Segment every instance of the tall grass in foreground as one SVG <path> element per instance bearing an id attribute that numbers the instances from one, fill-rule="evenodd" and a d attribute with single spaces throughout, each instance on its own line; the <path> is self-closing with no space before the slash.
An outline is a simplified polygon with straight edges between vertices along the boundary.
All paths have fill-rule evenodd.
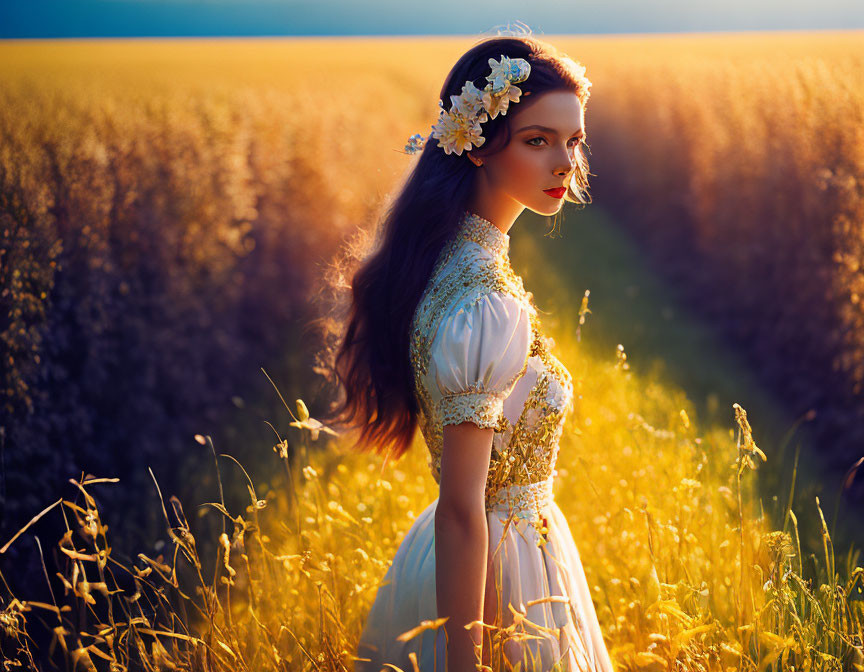
<path id="1" fill-rule="evenodd" d="M 155 558 L 139 553 L 132 567 L 117 562 L 92 492 L 113 480 L 88 476 L 77 481 L 80 501 L 58 501 L 44 512 L 64 516 L 69 530 L 57 544 L 66 563 L 58 574 L 66 589 L 49 604 L 32 602 L 12 591 L 13 577 L 3 576 L 0 649 L 7 669 L 34 669 L 38 655 L 27 635 L 40 626 L 54 633 L 48 656 L 64 657 L 69 670 L 350 670 L 357 638 L 381 577 L 413 519 L 437 494 L 420 444 L 397 464 L 354 453 L 342 437 L 316 449 L 326 432 L 298 398 L 288 436 L 272 425 L 276 470 L 258 486 L 235 458 L 217 453 L 209 437 L 195 437 L 212 451 L 220 485 L 218 501 L 201 503 L 189 520 L 179 499 L 158 491 L 169 539 L 164 552 Z M 580 356 L 579 333 L 588 302 L 556 335 L 562 358 L 573 374 L 578 400 L 562 444 L 556 493 L 579 548 L 614 660 L 621 670 L 863 670 L 862 636 L 864 568 L 858 566 L 858 551 L 836 559 L 823 516 L 823 555 L 801 556 L 795 512 L 790 506 L 783 530 L 768 530 L 750 473 L 773 452 L 757 446 L 745 410 L 736 404 L 731 428 L 699 428 L 686 397 L 634 376 L 621 345 L 608 360 L 594 361 Z M 222 517 L 218 558 L 200 558 L 193 523 L 207 514 Z M 222 468 L 237 468 L 248 489 L 248 505 L 230 512 L 222 496 Z M 492 658 L 499 661 L 503 641 L 532 634 L 532 624 L 525 620 L 507 630 L 493 630 Z M 406 624 L 406 638 L 441 623 Z M 27 541 L 26 530 L 5 545 Z M 800 503 L 821 513 L 818 501 Z M 510 669 L 504 663 L 484 669 Z"/>

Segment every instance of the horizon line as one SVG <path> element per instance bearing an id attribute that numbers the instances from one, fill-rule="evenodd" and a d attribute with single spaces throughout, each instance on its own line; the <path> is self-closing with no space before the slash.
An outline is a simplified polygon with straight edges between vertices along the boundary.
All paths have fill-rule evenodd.
<path id="1" fill-rule="evenodd" d="M 190 35 L 186 34 L 166 35 L 105 35 L 0 37 L 0 42 L 64 41 L 83 40 L 238 40 L 263 39 L 399 39 L 447 39 L 495 37 L 481 33 L 467 32 L 463 33 L 417 34 L 408 33 L 354 34 L 325 33 L 281 34 L 263 35 L 259 34 L 239 35 L 214 34 L 210 35 Z M 555 33 L 532 33 L 527 36 L 542 39 L 546 37 L 652 37 L 694 35 L 724 35 L 770 33 L 793 34 L 838 33 L 849 33 L 864 32 L 863 28 L 818 28 L 810 29 L 764 28 L 717 30 L 617 32 Z"/>

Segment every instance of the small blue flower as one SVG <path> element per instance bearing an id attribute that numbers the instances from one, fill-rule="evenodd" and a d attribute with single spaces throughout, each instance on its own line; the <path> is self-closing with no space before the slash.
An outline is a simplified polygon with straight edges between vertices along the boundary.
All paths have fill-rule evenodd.
<path id="1" fill-rule="evenodd" d="M 418 133 L 416 133 L 408 139 L 408 142 L 405 146 L 405 151 L 410 154 L 414 154 L 422 150 L 425 145 L 427 138 Z"/>

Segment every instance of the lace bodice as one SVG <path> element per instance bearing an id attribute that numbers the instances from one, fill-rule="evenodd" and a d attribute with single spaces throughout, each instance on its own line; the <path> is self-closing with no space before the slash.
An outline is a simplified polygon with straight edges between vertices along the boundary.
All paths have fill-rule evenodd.
<path id="1" fill-rule="evenodd" d="M 554 342 L 543 335 L 532 295 L 525 291 L 521 277 L 514 273 L 509 262 L 509 236 L 487 220 L 472 213 L 464 213 L 455 237 L 443 248 L 413 317 L 410 350 L 420 414 L 420 427 L 430 454 L 429 464 L 433 477 L 439 483 L 443 425 L 470 421 L 495 430 L 486 488 L 487 509 L 511 486 L 536 486 L 517 489 L 523 494 L 550 488 L 558 452 L 558 443 L 573 400 L 572 376 L 551 352 Z"/>

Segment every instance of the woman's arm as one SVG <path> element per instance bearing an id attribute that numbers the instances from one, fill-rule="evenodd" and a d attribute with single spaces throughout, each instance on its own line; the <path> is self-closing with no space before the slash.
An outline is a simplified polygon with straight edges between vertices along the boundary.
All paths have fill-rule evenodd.
<path id="1" fill-rule="evenodd" d="M 437 609 L 438 617 L 450 617 L 444 627 L 448 638 L 447 653 L 447 672 L 473 672 L 476 668 L 475 646 L 482 646 L 482 629 L 477 625 L 469 631 L 463 627 L 473 621 L 482 619 L 487 568 L 488 544 L 488 528 L 485 509 L 485 489 L 494 432 L 492 428 L 481 428 L 469 421 L 456 425 L 444 425 L 439 498 L 435 515 L 435 546 Z"/>

